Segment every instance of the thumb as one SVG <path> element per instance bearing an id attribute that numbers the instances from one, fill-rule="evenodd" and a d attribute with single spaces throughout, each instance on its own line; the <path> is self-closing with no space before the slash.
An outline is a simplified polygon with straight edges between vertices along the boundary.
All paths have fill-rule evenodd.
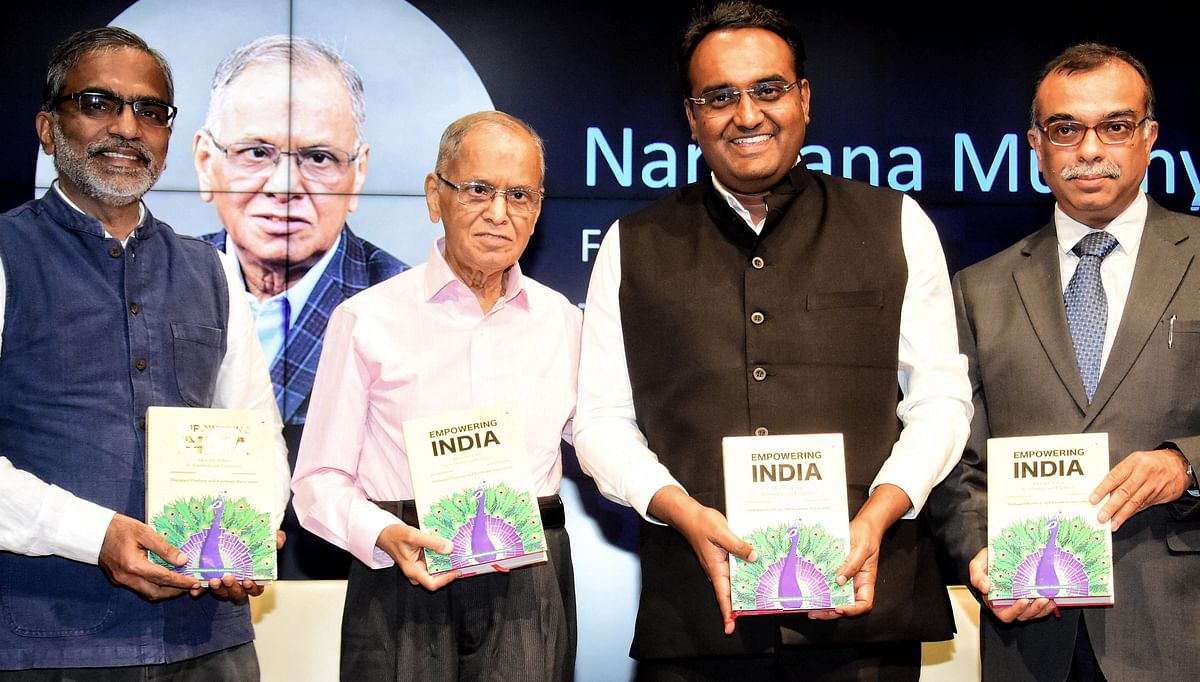
<path id="1" fill-rule="evenodd" d="M 190 558 L 168 542 L 161 536 L 156 533 L 148 526 L 143 526 L 138 532 L 138 543 L 144 548 L 156 554 L 168 562 L 178 566 L 186 565 Z"/>
<path id="2" fill-rule="evenodd" d="M 453 542 L 449 539 L 436 536 L 414 529 L 414 532 L 410 540 L 410 544 L 443 554 L 450 554 L 453 548 Z"/>
<path id="3" fill-rule="evenodd" d="M 752 563 L 757 561 L 758 555 L 753 546 L 735 534 L 726 526 L 712 538 L 712 542 L 733 555 Z"/>

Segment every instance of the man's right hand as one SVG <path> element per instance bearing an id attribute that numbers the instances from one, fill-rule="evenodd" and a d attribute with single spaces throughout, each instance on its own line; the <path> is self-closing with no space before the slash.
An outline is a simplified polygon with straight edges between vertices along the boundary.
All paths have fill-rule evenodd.
<path id="1" fill-rule="evenodd" d="M 969 564 L 969 575 L 972 585 L 983 595 L 985 602 L 997 618 L 1005 623 L 1011 623 L 1015 621 L 1028 621 L 1043 618 L 1053 613 L 1057 606 L 1053 600 L 1042 597 L 1035 599 L 1020 599 L 1011 605 L 1004 607 L 993 606 L 986 598 L 992 587 L 988 572 L 988 566 L 987 547 L 979 551 Z"/>
<path id="2" fill-rule="evenodd" d="M 384 528 L 377 540 L 376 545 L 391 557 L 413 586 L 419 585 L 431 592 L 438 590 L 458 577 L 458 571 L 452 571 L 435 577 L 429 574 L 423 555 L 422 550 L 427 549 L 448 555 L 453 550 L 453 544 L 449 539 L 441 538 L 422 532 L 418 529 L 404 524 L 394 524 Z"/>
<path id="3" fill-rule="evenodd" d="M 678 487 L 670 486 L 661 489 L 654 495 L 648 507 L 650 514 L 671 526 L 687 539 L 713 588 L 720 609 L 726 635 L 732 634 L 735 626 L 732 616 L 729 553 L 748 561 L 755 562 L 759 558 L 753 547 L 735 534 L 730 528 L 725 517 L 715 509 L 702 505 Z"/>
<path id="4" fill-rule="evenodd" d="M 111 582 L 130 589 L 150 600 L 160 600 L 174 597 L 200 586 L 196 579 L 170 570 L 152 562 L 145 553 L 151 551 L 173 564 L 181 566 L 188 562 L 188 557 L 170 544 L 145 523 L 118 513 L 111 520 L 105 535 L 98 559 L 99 565 Z"/>

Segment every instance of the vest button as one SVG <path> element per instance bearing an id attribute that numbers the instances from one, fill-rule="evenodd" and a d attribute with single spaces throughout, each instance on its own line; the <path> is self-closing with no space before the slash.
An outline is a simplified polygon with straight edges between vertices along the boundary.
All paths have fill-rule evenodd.
<path id="1" fill-rule="evenodd" d="M 120 257 L 122 254 L 122 248 L 118 245 L 114 245 L 110 247 L 108 252 L 111 257 L 116 258 Z"/>
<path id="2" fill-rule="evenodd" d="M 766 378 L 767 374 L 766 370 L 761 367 L 757 367 L 753 369 L 752 374 L 753 378 L 757 381 L 762 381 Z"/>
<path id="3" fill-rule="evenodd" d="M 133 315 L 137 315 L 140 309 L 138 303 L 134 302 L 129 302 L 129 310 Z"/>
<path id="4" fill-rule="evenodd" d="M 751 314 L 750 318 L 752 323 L 756 325 L 762 324 L 765 319 L 764 313 L 756 311 Z"/>
<path id="5" fill-rule="evenodd" d="M 145 418 L 138 418 L 136 421 L 136 425 L 139 430 L 144 431 L 146 430 L 146 422 Z"/>
<path id="6" fill-rule="evenodd" d="M 147 361 L 143 358 L 137 358 L 134 363 L 135 368 L 139 371 L 144 371 L 147 365 Z"/>
<path id="7" fill-rule="evenodd" d="M 754 429 L 754 436 L 765 436 L 769 434 L 769 430 L 765 427 L 761 426 Z"/>
<path id="8" fill-rule="evenodd" d="M 756 256 L 751 259 L 751 264 L 754 269 L 760 270 L 765 267 L 765 263 L 764 259 L 758 256 Z"/>

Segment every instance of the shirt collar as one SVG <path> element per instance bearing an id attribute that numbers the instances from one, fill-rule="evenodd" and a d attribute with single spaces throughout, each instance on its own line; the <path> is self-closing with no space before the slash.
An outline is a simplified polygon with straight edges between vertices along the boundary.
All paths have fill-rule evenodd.
<path id="1" fill-rule="evenodd" d="M 57 180 L 54 180 L 51 187 L 64 202 L 68 206 L 75 211 L 84 215 L 89 215 L 69 198 L 66 193 L 62 191 L 60 186 Z M 136 236 L 138 228 L 140 228 L 145 221 L 147 211 L 144 203 L 139 200 L 139 204 L 138 227 L 131 231 L 130 237 Z M 103 230 L 105 238 L 115 238 L 104 228 Z"/>
<path id="2" fill-rule="evenodd" d="M 333 245 L 329 248 L 318 262 L 306 272 L 304 276 L 289 288 L 261 302 L 264 306 L 286 297 L 290 308 L 289 325 L 294 326 L 308 299 L 341 246 L 344 235 L 344 228 L 339 234 Z M 227 231 L 226 234 L 226 253 L 239 264 L 237 245 Z M 248 291 L 240 265 L 237 269 L 244 290 Z"/>
<path id="3" fill-rule="evenodd" d="M 430 257 L 426 264 L 424 275 L 424 299 L 431 302 L 440 298 L 464 298 L 469 295 L 474 301 L 474 294 L 466 284 L 462 282 L 452 270 L 444 258 L 445 237 L 437 239 L 432 249 Z M 505 290 L 493 310 L 509 304 L 516 305 L 528 310 L 529 304 L 519 263 L 515 263 L 509 268 Z"/>
<path id="4" fill-rule="evenodd" d="M 1148 207 L 1146 195 L 1140 191 L 1134 201 L 1121 213 L 1102 229 L 1117 239 L 1119 249 L 1131 257 L 1135 257 L 1138 249 L 1144 228 Z M 1054 215 L 1057 237 L 1060 249 L 1065 253 L 1069 253 L 1079 240 L 1090 233 L 1099 231 L 1075 220 L 1066 214 L 1056 202 Z"/>
<path id="5" fill-rule="evenodd" d="M 714 188 L 718 194 L 742 221 L 755 233 L 761 235 L 766 227 L 768 221 L 775 220 L 777 223 L 777 218 L 772 218 L 773 214 L 777 216 L 787 209 L 794 198 L 807 184 L 807 168 L 802 165 L 802 157 L 798 156 L 795 164 L 779 183 L 768 192 L 766 199 L 768 210 L 768 217 L 761 223 L 756 226 L 750 213 L 732 193 L 722 184 L 714 173 L 710 171 L 710 177 Z"/>

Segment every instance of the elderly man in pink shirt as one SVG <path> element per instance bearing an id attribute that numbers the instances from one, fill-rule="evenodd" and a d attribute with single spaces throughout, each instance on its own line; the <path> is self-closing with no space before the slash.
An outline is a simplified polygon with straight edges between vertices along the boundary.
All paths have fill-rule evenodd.
<path id="1" fill-rule="evenodd" d="M 541 140 L 526 123 L 501 112 L 479 112 L 453 122 L 442 136 L 435 171 L 426 177 L 425 190 L 431 221 L 441 221 L 445 230 L 426 263 L 367 290 L 336 308 L 329 324 L 293 482 L 295 508 L 303 527 L 348 550 L 358 560 L 352 565 L 343 621 L 341 671 L 343 679 L 478 679 L 507 669 L 526 679 L 569 680 L 574 668 L 575 628 L 573 574 L 559 493 L 562 438 L 568 438 L 575 405 L 581 314 L 563 296 L 523 275 L 517 262 L 533 232 L 543 196 L 544 152 Z M 426 569 L 422 549 L 448 552 L 450 541 L 422 533 L 416 528 L 413 492 L 401 426 L 403 421 L 505 401 L 520 403 L 531 472 L 541 508 L 550 557 L 547 564 L 456 581 L 454 572 L 431 577 Z"/>

